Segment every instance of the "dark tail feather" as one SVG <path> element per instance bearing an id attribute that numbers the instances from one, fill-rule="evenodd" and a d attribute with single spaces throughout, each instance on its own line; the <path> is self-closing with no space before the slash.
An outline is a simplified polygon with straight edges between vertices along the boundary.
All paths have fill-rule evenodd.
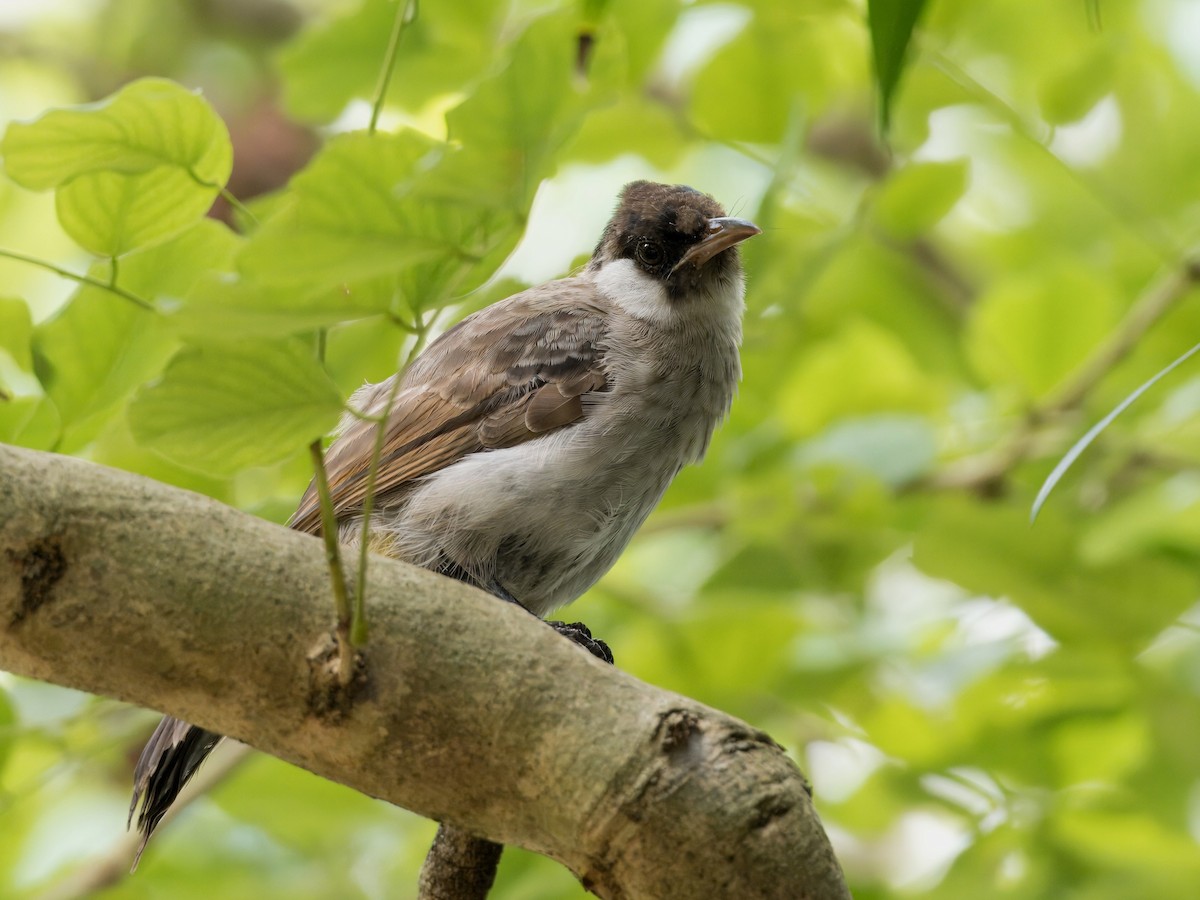
<path id="1" fill-rule="evenodd" d="M 143 749 L 134 771 L 134 787 L 127 826 L 131 824 L 140 799 L 145 798 L 136 824 L 142 835 L 131 869 L 135 871 L 143 851 L 154 830 L 198 767 L 220 740 L 221 736 L 171 717 L 164 717 Z"/>

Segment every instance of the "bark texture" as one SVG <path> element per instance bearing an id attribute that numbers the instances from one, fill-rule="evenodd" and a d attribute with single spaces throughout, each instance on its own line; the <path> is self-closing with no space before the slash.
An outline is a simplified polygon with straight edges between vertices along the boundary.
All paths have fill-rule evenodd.
<path id="1" fill-rule="evenodd" d="M 418 900 L 485 900 L 494 882 L 503 846 L 470 834 L 455 826 L 442 823 L 420 871 Z"/>
<path id="2" fill-rule="evenodd" d="M 841 898 L 850 896 L 798 769 L 765 734 L 695 701 L 649 686 L 597 660 L 521 610 L 446 578 L 384 558 L 372 559 L 367 605 L 371 636 L 354 683 L 342 689 L 330 672 L 332 607 L 320 541 L 252 517 L 207 498 L 80 460 L 0 446 L 0 669 L 149 706 L 231 736 L 343 784 L 503 844 L 523 846 L 561 861 L 601 898 Z"/>

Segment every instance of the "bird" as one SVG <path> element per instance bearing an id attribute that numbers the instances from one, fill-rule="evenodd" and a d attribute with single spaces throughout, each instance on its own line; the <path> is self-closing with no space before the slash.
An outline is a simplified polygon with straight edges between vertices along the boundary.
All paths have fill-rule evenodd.
<path id="1" fill-rule="evenodd" d="M 405 371 L 356 391 L 326 453 L 325 464 L 341 542 L 354 545 L 361 534 L 376 427 L 386 428 L 369 525 L 370 550 L 470 583 L 541 618 L 580 596 L 608 571 L 684 465 L 701 460 L 719 423 L 728 415 L 741 375 L 740 356 L 745 283 L 738 245 L 762 230 L 746 219 L 727 216 L 717 200 L 688 186 L 636 181 L 626 185 L 589 261 L 577 274 L 529 288 L 471 314 L 436 338 Z M 141 800 L 134 869 L 161 818 L 222 736 L 169 716 L 162 720 L 137 760 L 128 828 Z M 321 533 L 321 512 L 314 478 L 287 524 L 300 532 Z"/>

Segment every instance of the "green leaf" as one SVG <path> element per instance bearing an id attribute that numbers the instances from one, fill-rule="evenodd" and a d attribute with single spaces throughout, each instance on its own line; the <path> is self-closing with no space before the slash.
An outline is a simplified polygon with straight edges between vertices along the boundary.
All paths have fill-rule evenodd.
<path id="1" fill-rule="evenodd" d="M 1063 722 L 1054 731 L 1052 744 L 1062 783 L 1112 782 L 1124 776 L 1146 761 L 1151 742 L 1146 721 L 1140 713 L 1131 710 L 1122 714 L 1084 718 Z"/>
<path id="2" fill-rule="evenodd" d="M 55 406 L 45 395 L 44 389 L 34 373 L 32 347 L 33 327 L 28 307 L 22 299 L 0 297 L 0 442 L 40 449 L 50 449 L 61 434 L 61 423 Z"/>
<path id="3" fill-rule="evenodd" d="M 390 323 L 374 317 L 332 327 L 328 332 L 325 362 L 326 368 L 344 396 L 348 396 L 366 381 L 377 382 L 389 377 L 396 372 L 403 359 L 400 354 L 408 335 Z"/>
<path id="4" fill-rule="evenodd" d="M 1200 859 L 1194 838 L 1176 829 L 1140 808 L 1108 809 L 1065 804 L 1045 826 L 1048 839 L 1060 846 L 1081 864 L 1109 873 L 1110 878 L 1123 871 L 1136 872 L 1143 868 L 1172 873 L 1166 883 L 1173 885 L 1197 884 L 1200 879 Z M 1186 892 L 1175 895 L 1184 898 Z"/>
<path id="5" fill-rule="evenodd" d="M 1067 66 L 1043 80 L 1038 90 L 1038 103 L 1044 119 L 1052 125 L 1061 125 L 1075 122 L 1084 117 L 1113 87 L 1116 64 L 1111 48 L 1106 47 L 1065 61 Z"/>
<path id="6" fill-rule="evenodd" d="M 130 175 L 107 171 L 84 174 L 58 188 L 55 199 L 59 221 L 68 234 L 87 250 L 102 256 L 115 257 L 177 234 L 204 216 L 218 193 L 218 188 L 200 186 L 186 171 L 176 168 L 158 167 L 142 174 Z"/>
<path id="7" fill-rule="evenodd" d="M 1114 420 L 1160 380 L 1194 355 L 1200 351 L 1200 344 L 1196 344 L 1143 383 L 1124 399 L 1102 419 L 1086 432 L 1064 455 L 1056 465 L 1039 490 L 1031 509 L 1030 518 L 1031 522 L 1035 520 L 1049 495 L 1075 461 Z"/>
<path id="8" fill-rule="evenodd" d="M 1100 564 L 1133 560 L 1144 554 L 1165 553 L 1196 554 L 1200 549 L 1200 474 L 1193 471 L 1183 471 L 1159 481 L 1153 482 L 1127 496 L 1118 498 L 1107 508 L 1099 510 L 1086 524 L 1081 545 L 1081 557 L 1089 563 Z"/>
<path id="9" fill-rule="evenodd" d="M 893 173 L 883 185 L 873 207 L 876 222 L 894 237 L 903 240 L 910 240 L 927 232 L 948 213 L 963 195 L 968 185 L 968 164 L 966 159 L 948 162 L 913 163 Z"/>
<path id="10" fill-rule="evenodd" d="M 38 374 L 61 414 L 65 427 L 63 452 L 82 446 L 96 434 L 105 421 L 139 384 L 158 373 L 177 345 L 165 319 L 101 288 L 83 285 L 53 318 L 35 328 L 34 353 Z M 207 269 L 227 266 L 238 239 L 218 222 L 205 220 L 171 240 L 131 253 L 121 260 L 118 284 L 149 301 L 162 303 L 185 295 L 199 274 Z M 91 274 L 102 281 L 108 277 L 108 263 L 94 266 Z"/>
<path id="11" fill-rule="evenodd" d="M 936 460 L 936 447 L 933 430 L 929 423 L 915 416 L 890 414 L 853 418 L 838 422 L 798 448 L 797 458 L 808 467 L 828 462 L 843 467 L 853 467 L 869 471 L 885 483 L 896 487 L 909 483 L 930 471 Z"/>
<path id="12" fill-rule="evenodd" d="M 441 172 L 436 172 L 430 191 L 482 206 L 496 205 L 523 218 L 541 181 L 552 173 L 553 155 L 575 134 L 590 103 L 598 102 L 598 98 L 588 96 L 575 79 L 574 45 L 577 21 L 573 15 L 551 15 L 539 19 L 525 31 L 513 47 L 509 64 L 496 75 L 482 82 L 464 102 L 447 114 L 449 138 L 463 146 L 464 153 L 447 159 Z"/>
<path id="13" fill-rule="evenodd" d="M 86 249 L 103 256 L 115 257 L 174 235 L 205 214 L 228 177 L 232 166 L 232 147 L 223 123 L 204 99 L 174 83 L 160 79 L 145 79 L 132 83 L 105 101 L 71 109 L 52 110 L 33 122 L 11 124 L 0 144 L 8 174 L 18 183 L 35 190 L 57 188 L 56 209 L 63 228 Z"/>
<path id="14" fill-rule="evenodd" d="M 412 200 L 413 181 L 443 154 L 443 146 L 410 130 L 397 135 L 353 133 L 331 139 L 309 166 L 293 180 L 294 204 L 265 223 L 249 240 L 239 259 L 238 269 L 248 277 L 269 282 L 303 284 L 313 289 L 383 275 L 452 249 L 458 235 L 451 227 L 439 235 L 433 210 Z"/>
<path id="15" fill-rule="evenodd" d="M 892 99 L 904 68 L 913 30 L 923 10 L 926 0 L 868 0 L 868 18 L 871 37 L 876 85 L 879 98 L 880 120 L 885 131 L 890 121 Z"/>
<path id="16" fill-rule="evenodd" d="M 734 35 L 697 74 L 688 102 L 696 124 L 707 134 L 718 135 L 721 139 L 765 144 L 783 140 L 790 126 L 804 118 L 819 116 L 848 89 L 859 90 L 867 63 L 860 22 L 846 14 L 813 15 L 801 3 L 761 4 L 746 22 L 748 11 L 741 6 L 723 5 L 722 33 Z"/>
<path id="17" fill-rule="evenodd" d="M 181 465 L 218 475 L 232 474 L 242 468 L 270 464 L 286 458 L 331 429 L 342 410 L 342 397 L 313 354 L 312 349 L 299 340 L 280 342 L 245 342 L 184 347 L 169 363 L 160 381 L 140 391 L 128 408 L 129 428 L 137 441 Z"/>
<path id="18" fill-rule="evenodd" d="M 0 775 L 2 775 L 6 764 L 18 737 L 16 712 L 4 689 L 0 687 Z"/>
<path id="19" fill-rule="evenodd" d="M 1042 399 L 1072 373 L 1106 337 L 1118 318 L 1118 302 L 1112 284 L 1078 263 L 1059 262 L 1043 273 L 1024 272 L 1007 280 L 1001 280 L 977 302 L 967 327 L 966 348 L 976 370 L 993 384 L 1014 386 L 1031 399 Z"/>
<path id="20" fill-rule="evenodd" d="M 225 125 L 205 100 L 172 81 L 147 77 L 131 83 L 103 101 L 74 108 L 52 110 L 30 123 L 11 123 L 0 145 L 8 174 L 16 183 L 33 190 L 44 190 L 60 186 L 84 174 L 107 171 L 141 175 L 163 165 L 180 168 L 197 182 L 212 187 L 223 186 L 231 170 L 232 150 Z"/>
<path id="21" fill-rule="evenodd" d="M 1193 603 L 1198 585 L 1190 566 L 1161 557 L 1143 556 L 1131 561 L 1089 566 L 1080 558 L 1074 524 L 1061 517 L 1044 517 L 1037 529 L 1030 529 L 1019 505 L 987 506 L 946 498 L 930 504 L 928 518 L 915 537 L 913 561 L 923 571 L 988 596 L 1009 598 L 1060 641 L 1081 644 L 1107 640 L 1132 647 L 1158 633 Z"/>
<path id="22" fill-rule="evenodd" d="M 277 62 L 283 78 L 284 101 L 289 112 L 302 120 L 327 121 L 337 117 L 351 100 L 372 98 L 399 0 L 367 0 L 354 12 L 307 31 L 280 52 Z M 388 103 L 415 112 L 437 97 L 454 94 L 475 78 L 492 62 L 506 8 L 490 0 L 458 0 L 452 3 L 423 3 L 417 19 L 407 26 L 401 41 L 388 97 Z"/>
<path id="23" fill-rule="evenodd" d="M 61 418 L 55 405 L 49 397 L 41 396 L 15 397 L 11 402 L 0 402 L 0 441 L 14 445 L 43 450 L 58 450 L 63 429 Z"/>
<path id="24" fill-rule="evenodd" d="M 679 119 L 669 108 L 641 96 L 624 97 L 615 104 L 603 107 L 588 115 L 570 148 L 572 160 L 581 163 L 604 163 L 626 154 L 637 154 L 654 166 L 666 170 L 675 164 L 688 147 Z"/>
<path id="25" fill-rule="evenodd" d="M 307 291 L 303 285 L 284 283 L 264 283 L 229 272 L 211 270 L 201 274 L 182 304 L 168 312 L 168 320 L 181 335 L 219 338 L 234 334 L 241 336 L 280 336 L 309 331 L 386 312 L 395 305 L 396 279 L 390 278 L 391 290 L 387 290 L 388 278 L 351 285 L 339 285 Z"/>
<path id="26" fill-rule="evenodd" d="M 32 356 L 30 347 L 33 330 L 32 321 L 28 305 L 21 299 L 10 297 L 0 297 L 0 350 L 7 351 L 15 365 L 28 372 L 33 372 Z"/>
<path id="27" fill-rule="evenodd" d="M 811 436 L 837 420 L 872 413 L 925 412 L 937 408 L 942 391 L 938 383 L 924 373 L 908 349 L 889 332 L 871 322 L 861 320 L 852 322 L 838 335 L 812 348 L 800 361 L 791 377 L 786 379 L 778 410 L 784 421 L 798 436 Z"/>
<path id="28" fill-rule="evenodd" d="M 273 837 L 307 853 L 324 854 L 336 851 L 342 843 L 338 832 L 368 827 L 368 823 L 384 825 L 398 818 L 395 809 L 373 801 L 363 794 L 263 754 L 255 754 L 239 774 L 240 785 L 226 784 L 213 793 L 213 801 L 236 820 L 265 826 Z M 309 814 L 314 807 L 323 810 L 323 817 L 314 817 Z"/>
<path id="29" fill-rule="evenodd" d="M 334 138 L 293 185 L 294 204 L 266 223 L 253 235 L 239 261 L 239 270 L 248 278 L 266 282 L 304 284 L 309 290 L 396 274 L 422 264 L 431 267 L 421 280 L 436 283 L 434 299 L 413 295 L 406 299 L 412 309 L 438 305 L 451 285 L 460 292 L 480 284 L 511 249 L 538 183 L 551 171 L 555 153 L 577 128 L 586 103 L 573 78 L 572 16 L 558 15 L 540 17 L 513 46 L 511 63 L 483 83 L 447 117 L 452 144 L 441 144 L 410 130 L 396 135 L 353 133 Z"/>

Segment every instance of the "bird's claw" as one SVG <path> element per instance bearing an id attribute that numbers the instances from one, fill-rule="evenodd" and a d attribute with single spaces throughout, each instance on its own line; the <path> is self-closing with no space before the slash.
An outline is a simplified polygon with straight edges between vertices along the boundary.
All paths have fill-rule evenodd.
<path id="1" fill-rule="evenodd" d="M 606 663 L 613 664 L 614 658 L 610 648 L 605 641 L 593 637 L 589 628 L 582 622 L 568 623 L 557 621 L 550 621 L 546 623 L 560 634 L 582 647 L 592 654 Z"/>

